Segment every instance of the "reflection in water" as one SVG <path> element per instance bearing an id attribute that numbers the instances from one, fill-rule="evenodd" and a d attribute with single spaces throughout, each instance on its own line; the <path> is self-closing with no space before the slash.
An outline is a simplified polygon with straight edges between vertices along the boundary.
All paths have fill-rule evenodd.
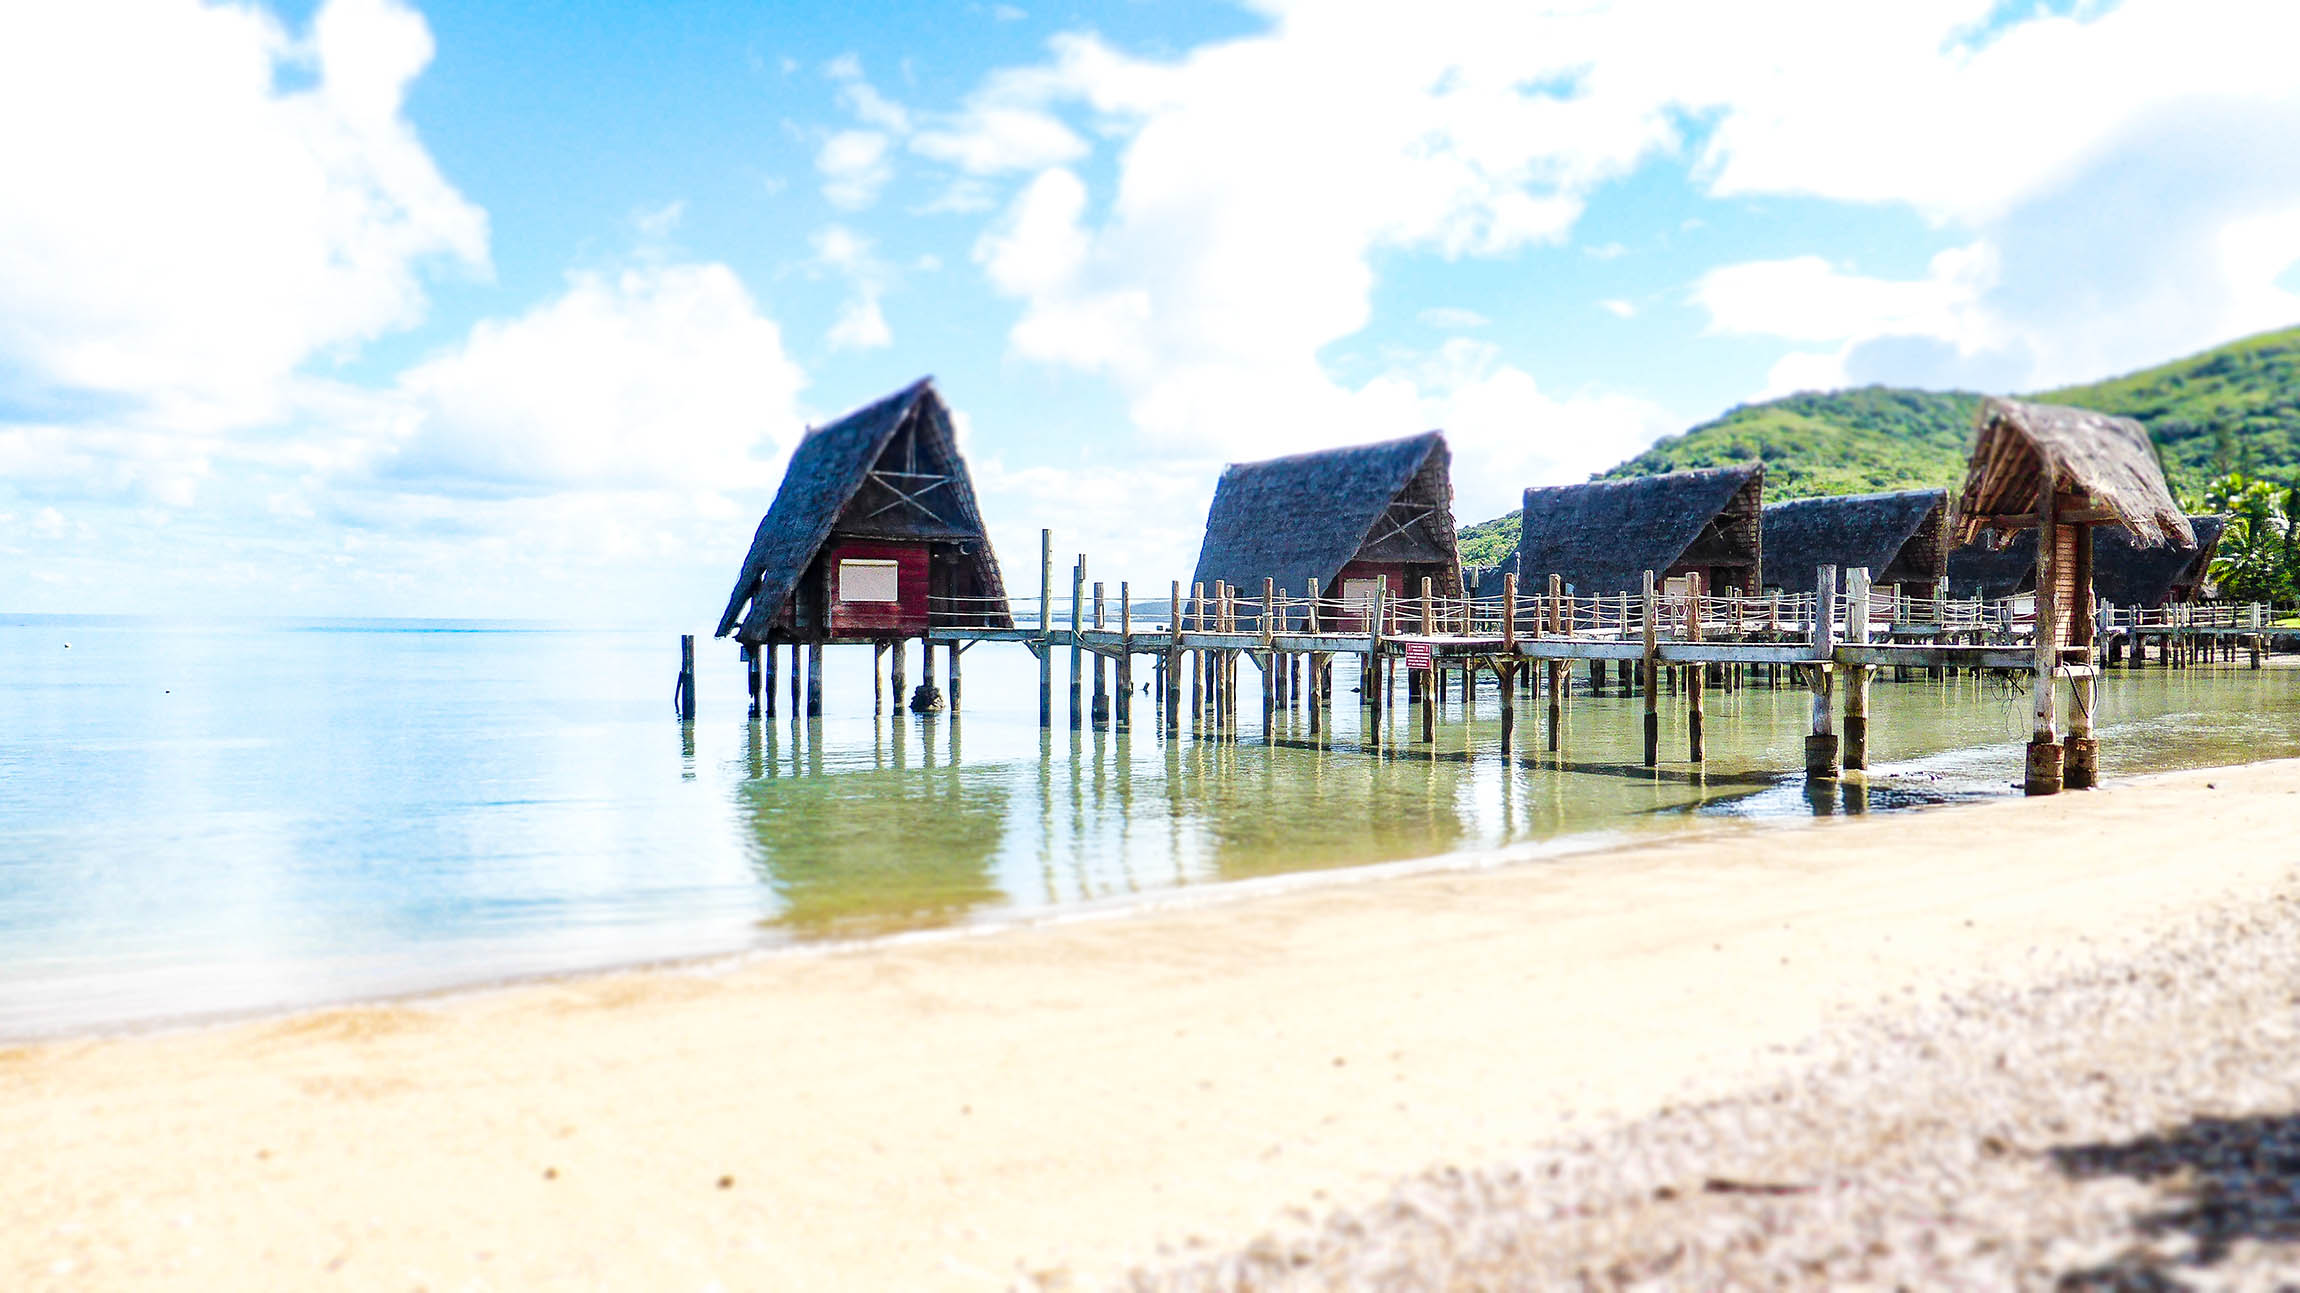
<path id="1" fill-rule="evenodd" d="M 929 722 L 917 768 L 907 766 L 907 731 L 899 724 L 892 729 L 887 766 L 823 777 L 820 723 L 807 723 L 797 735 L 806 752 L 802 773 L 776 776 L 773 724 L 753 723 L 744 765 L 764 771 L 736 785 L 736 804 L 754 869 L 782 903 L 772 922 L 807 937 L 859 937 L 943 925 L 1003 896 L 989 865 L 1004 836 L 1011 795 L 1003 783 L 967 777 L 955 761 L 957 720 L 948 722 L 953 760 L 937 764 L 933 725 Z"/>
<path id="2" fill-rule="evenodd" d="M 747 721 L 742 668 L 731 649 L 698 656 L 698 719 L 676 724 L 663 702 L 678 657 L 663 633 L 470 625 L 203 625 L 0 617 L 0 1037 L 216 1011 L 258 1009 L 989 918 L 1232 879 L 1593 835 L 1701 829 L 1720 817 L 1808 818 L 2016 793 L 2031 708 L 2023 689 L 1971 678 L 1876 685 L 1869 776 L 1808 788 L 1799 773 L 1809 698 L 1795 687 L 1708 691 L 1707 763 L 1686 762 L 1682 695 L 1663 698 L 1661 768 L 1642 767 L 1642 701 L 1577 691 L 1565 710 L 1561 751 L 1546 750 L 1543 705 L 1520 703 L 1515 757 L 1499 756 L 1499 705 L 1489 681 L 1470 708 L 1448 699 L 1434 747 L 1420 744 L 1418 714 L 1393 704 L 1374 752 L 1348 660 L 1318 734 L 1301 710 L 1280 713 L 1266 735 L 1250 693 L 1232 733 L 1167 738 L 1146 695 L 1132 734 L 1069 730 L 1059 667 L 1054 730 L 1038 728 L 1035 660 L 1022 648 L 970 651 L 965 719 L 873 710 L 867 649 L 829 650 L 822 717 Z M 2300 668 L 2111 671 L 2099 702 L 2104 777 L 2300 754 Z"/>

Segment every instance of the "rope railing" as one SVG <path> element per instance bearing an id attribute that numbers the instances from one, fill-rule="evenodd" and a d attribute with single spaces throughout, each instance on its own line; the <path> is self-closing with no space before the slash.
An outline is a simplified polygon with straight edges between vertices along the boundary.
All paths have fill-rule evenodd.
<path id="1" fill-rule="evenodd" d="M 1636 639 L 1644 634 L 1645 599 L 1640 595 L 1568 593 L 1553 599 L 1544 587 L 1519 590 L 1512 623 L 1505 625 L 1503 598 L 1497 594 L 1459 595 L 1291 593 L 1216 587 L 1184 590 L 1178 613 L 1170 593 L 1122 600 L 1104 593 L 1099 627 L 1092 598 L 931 595 L 926 601 L 937 620 L 950 627 L 1036 629 L 1042 619 L 1051 627 L 1172 631 L 1178 619 L 1185 633 L 1262 634 L 1266 612 L 1276 634 L 1366 635 L 1375 603 L 1381 605 L 1383 637 Z M 1803 639 L 1812 636 L 1819 598 L 1815 592 L 1691 593 L 1681 585 L 1654 593 L 1657 628 L 1662 640 L 1686 641 L 1697 618 L 1700 638 L 1710 641 Z M 1900 633 L 2010 638 L 2034 629 L 2034 595 L 1988 599 L 1917 595 L 1886 587 L 1869 592 L 1870 638 L 1884 641 Z M 2100 605 L 2095 632 L 2269 631 L 2282 612 L 2271 604 L 2217 599 L 2146 608 Z M 1826 612 L 1842 640 L 1852 612 L 1850 592 L 1830 593 Z"/>

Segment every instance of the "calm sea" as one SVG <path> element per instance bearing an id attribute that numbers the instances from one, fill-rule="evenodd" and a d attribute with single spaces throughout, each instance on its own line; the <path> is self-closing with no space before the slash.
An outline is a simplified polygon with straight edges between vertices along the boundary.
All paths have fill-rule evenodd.
<path id="1" fill-rule="evenodd" d="M 873 715 L 867 649 L 829 651 L 825 719 L 749 723 L 732 646 L 704 642 L 696 723 L 673 718 L 674 635 L 467 621 L 186 622 L 0 616 L 0 1038 L 78 1032 L 418 991 L 527 975 L 977 922 L 1248 877 L 1708 824 L 1723 816 L 1796 817 L 2009 793 L 2027 726 L 2027 697 L 1996 682 L 1878 684 L 1869 789 L 1809 796 L 1799 776 L 1805 694 L 1757 687 L 1708 697 L 1709 761 L 1698 773 L 1684 762 L 1681 705 L 1665 697 L 1664 768 L 1639 767 L 1639 700 L 1577 695 L 1562 758 L 1526 748 L 1514 764 L 1498 758 L 1492 686 L 1468 720 L 1451 704 L 1434 749 L 1409 744 L 1375 757 L 1361 750 L 1354 675 L 1339 667 L 1332 730 L 1314 742 L 1297 714 L 1265 737 L 1249 697 L 1237 740 L 1162 739 L 1143 699 L 1133 737 L 1037 728 L 1034 660 L 1022 646 L 987 644 L 968 652 L 963 716 Z M 2300 754 L 2300 671 L 2215 668 L 2113 675 L 2101 699 L 2107 775 Z M 1521 737 L 1538 737 L 1538 711 L 1521 705 Z"/>

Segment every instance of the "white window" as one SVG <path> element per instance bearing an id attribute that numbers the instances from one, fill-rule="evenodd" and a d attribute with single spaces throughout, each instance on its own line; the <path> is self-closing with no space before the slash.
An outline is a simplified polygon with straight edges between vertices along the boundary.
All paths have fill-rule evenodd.
<path id="1" fill-rule="evenodd" d="M 898 601 L 898 564 L 891 560 L 840 560 L 839 565 L 839 600 L 848 603 L 866 602 L 889 603 Z"/>
<path id="2" fill-rule="evenodd" d="M 1368 579 L 1353 578 L 1344 580 L 1343 597 L 1346 605 L 1359 612 L 1370 611 L 1382 582 L 1378 579 Z"/>

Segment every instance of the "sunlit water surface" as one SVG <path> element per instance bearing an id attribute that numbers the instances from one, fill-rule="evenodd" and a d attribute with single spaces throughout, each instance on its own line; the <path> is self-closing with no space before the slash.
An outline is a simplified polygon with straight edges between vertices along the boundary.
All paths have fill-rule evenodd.
<path id="1" fill-rule="evenodd" d="M 1340 666 L 1330 730 L 1314 740 L 1300 715 L 1283 716 L 1266 742 L 1250 690 L 1237 739 L 1162 738 L 1143 697 L 1132 737 L 1036 726 L 1036 661 L 1022 646 L 986 644 L 967 653 L 963 716 L 873 715 L 867 649 L 830 650 L 824 720 L 748 722 L 732 647 L 703 643 L 699 721 L 683 726 L 670 714 L 677 641 L 666 634 L 443 622 L 219 623 L 0 616 L 0 1038 L 43 1035 L 416 991 L 517 976 L 1001 919 L 1239 878 L 1712 824 L 1720 816 L 1789 818 L 2011 793 L 2029 720 L 2026 695 L 1985 679 L 1877 685 L 1869 781 L 1813 795 L 1800 778 L 1806 695 L 1789 687 L 1708 694 L 1706 768 L 1686 763 L 1682 699 L 1662 697 L 1664 767 L 1641 767 L 1641 700 L 1575 695 L 1560 758 L 1541 750 L 1539 709 L 1521 703 L 1519 758 L 1499 758 L 1496 696 L 1486 684 L 1469 720 L 1450 702 L 1435 744 L 1365 752 L 1351 666 Z M 2300 755 L 2299 670 L 2222 667 L 2112 674 L 2101 701 L 2104 775 Z M 1066 683 L 1057 671 L 1057 724 L 1065 723 Z M 1411 735 L 1401 693 L 1392 728 Z"/>

